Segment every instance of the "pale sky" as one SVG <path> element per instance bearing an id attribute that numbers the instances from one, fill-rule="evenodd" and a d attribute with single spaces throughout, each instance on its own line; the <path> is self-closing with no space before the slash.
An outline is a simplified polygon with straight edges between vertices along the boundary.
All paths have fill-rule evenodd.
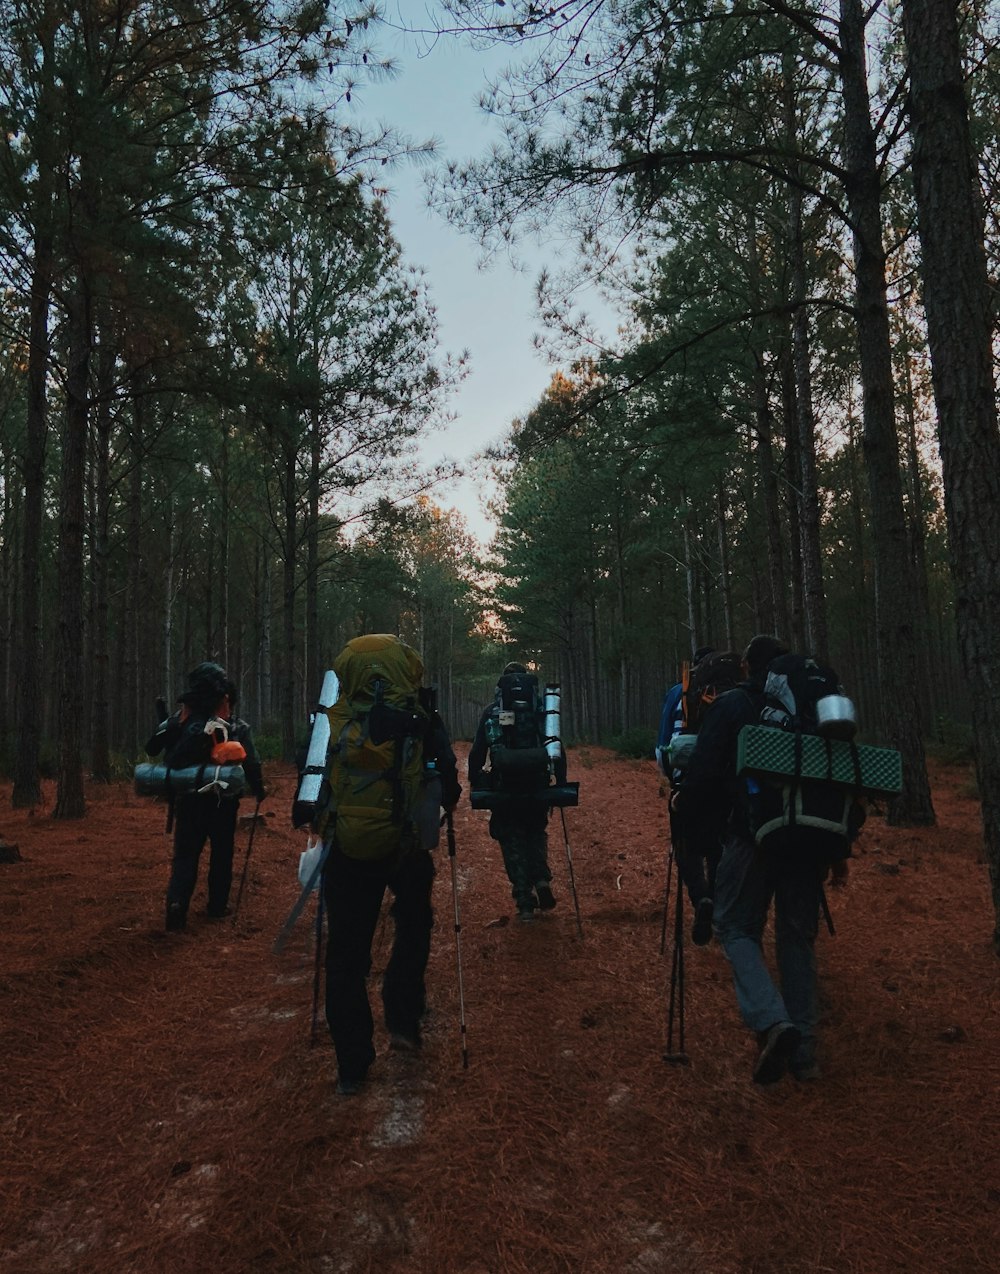
<path id="1" fill-rule="evenodd" d="M 471 369 L 451 402 L 455 423 L 431 438 L 427 454 L 466 461 L 483 447 L 500 438 L 513 419 L 531 410 L 547 386 L 555 369 L 531 344 L 541 325 L 535 311 L 534 286 L 541 267 L 554 264 L 555 244 L 524 243 L 517 248 L 528 269 L 520 271 L 503 258 L 480 270 L 480 248 L 472 237 L 451 227 L 426 205 L 423 167 L 407 163 L 392 170 L 384 182 L 390 189 L 389 214 L 407 261 L 424 267 L 437 313 L 442 349 L 455 353 L 468 349 Z M 395 81 L 365 85 L 353 96 L 358 114 L 364 119 L 392 124 L 418 142 L 434 137 L 439 144 L 437 163 L 483 154 L 497 135 L 496 127 L 476 105 L 488 73 L 506 65 L 510 53 L 475 51 L 453 39 L 442 39 L 423 57 L 414 41 L 383 31 L 378 47 L 399 62 L 400 74 Z M 471 478 L 455 488 L 436 492 L 436 503 L 461 510 L 471 530 L 481 541 L 489 538 L 493 529 L 481 504 L 486 488 Z M 423 8 L 414 2 L 414 19 Z"/>

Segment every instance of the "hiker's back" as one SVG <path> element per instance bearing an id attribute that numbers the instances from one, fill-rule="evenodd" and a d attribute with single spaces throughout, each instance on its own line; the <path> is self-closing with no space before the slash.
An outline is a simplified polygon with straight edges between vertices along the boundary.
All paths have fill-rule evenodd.
<path id="1" fill-rule="evenodd" d="M 371 966 L 371 945 L 386 888 L 395 896 L 390 912 L 395 932 L 382 983 L 382 1003 L 391 1047 L 415 1053 L 421 1046 L 421 1019 L 426 1008 L 425 975 L 433 921 L 431 895 L 435 869 L 432 852 L 443 804 L 450 813 L 460 796 L 453 752 L 429 691 L 421 685 L 424 668 L 417 652 L 392 634 L 368 634 L 349 641 L 333 664 L 340 689 L 335 703 L 326 710 L 330 722 L 329 761 L 325 794 L 321 795 L 316 828 L 330 845 L 323 872 L 322 895 L 328 918 L 326 1013 L 339 1067 L 338 1091 L 345 1096 L 358 1092 L 376 1055 L 366 979 Z"/>
<path id="2" fill-rule="evenodd" d="M 765 742 L 784 773 L 746 775 L 749 828 L 760 851 L 777 856 L 806 854 L 820 862 L 831 863 L 849 856 L 851 843 L 864 821 L 862 775 L 855 765 L 846 776 L 836 776 L 832 739 L 847 747 L 857 726 L 853 706 L 843 691 L 834 669 L 799 654 L 784 654 L 769 663 L 758 724 L 766 728 Z M 760 741 L 758 736 L 741 734 L 738 765 L 746 770 L 748 743 Z"/>
<path id="3" fill-rule="evenodd" d="M 404 852 L 416 843 L 418 810 L 425 781 L 425 743 L 432 724 L 431 714 L 421 696 L 422 663 L 414 649 L 390 634 L 368 634 L 349 641 L 333 665 L 340 684 L 337 702 L 327 710 L 331 725 L 327 799 L 321 820 L 323 835 L 331 835 L 339 852 L 353 859 L 381 860 Z"/>

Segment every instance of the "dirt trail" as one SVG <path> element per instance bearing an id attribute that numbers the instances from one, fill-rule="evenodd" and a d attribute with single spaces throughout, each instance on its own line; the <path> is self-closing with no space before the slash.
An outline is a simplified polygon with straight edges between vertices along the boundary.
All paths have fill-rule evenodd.
<path id="1" fill-rule="evenodd" d="M 5 1274 L 351 1274 L 374 1271 L 768 1274 L 970 1274 L 995 1270 L 1000 1214 L 1000 965 L 989 947 L 990 916 L 977 813 L 963 769 L 934 770 L 938 828 L 902 832 L 870 819 L 847 891 L 833 898 L 837 937 L 820 936 L 824 1081 L 759 1090 L 748 1081 L 754 1046 L 739 1022 L 722 951 L 687 947 L 687 1068 L 663 1062 L 669 963 L 659 955 L 667 815 L 653 763 L 622 761 L 593 748 L 570 754 L 583 804 L 566 813 L 585 937 L 576 933 L 560 822 L 549 825 L 558 910 L 530 926 L 515 923 L 499 855 L 480 815 L 462 804 L 456 818 L 469 1069 L 462 1068 L 450 870 L 442 842 L 435 893 L 438 922 L 428 979 L 431 1014 L 420 1058 L 381 1053 L 363 1096 L 335 1096 L 333 1056 L 324 1031 L 310 1044 L 314 936 L 305 917 L 280 957 L 271 945 L 298 892 L 294 872 L 304 839 L 287 825 L 295 777 L 270 767 L 271 815 L 257 834 L 238 922 L 194 917 L 185 935 L 162 933 L 162 901 L 169 851 L 161 807 L 120 787 L 93 794 L 87 819 L 69 824 L 9 809 L 9 787 L 0 789 L 4 838 L 19 844 L 23 862 L 0 867 L 4 956 L 0 984 L 5 1083 L 0 1101 L 0 1270 Z M 373 1001 L 391 937 L 384 924 L 376 938 Z"/>

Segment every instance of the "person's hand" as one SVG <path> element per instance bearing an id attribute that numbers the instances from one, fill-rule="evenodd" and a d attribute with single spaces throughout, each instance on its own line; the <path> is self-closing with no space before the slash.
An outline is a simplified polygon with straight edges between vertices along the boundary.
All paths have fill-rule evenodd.
<path id="1" fill-rule="evenodd" d="M 265 787 L 262 785 L 257 789 L 255 789 L 254 794 L 259 805 L 261 803 L 267 798 L 267 792 Z"/>
<path id="2" fill-rule="evenodd" d="M 680 789 L 674 789 L 669 799 L 669 808 L 672 813 L 677 813 L 680 794 Z"/>

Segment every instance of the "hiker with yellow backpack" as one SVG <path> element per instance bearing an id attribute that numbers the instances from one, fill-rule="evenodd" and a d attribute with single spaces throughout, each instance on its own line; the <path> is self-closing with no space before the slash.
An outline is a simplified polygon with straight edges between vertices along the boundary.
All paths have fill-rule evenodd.
<path id="1" fill-rule="evenodd" d="M 326 1016 L 338 1063 L 338 1092 L 347 1096 L 359 1091 L 376 1056 L 373 1017 L 366 984 L 371 967 L 371 948 L 386 888 L 393 894 L 394 943 L 382 982 L 383 1011 L 391 1049 L 413 1053 L 421 1048 L 421 1021 L 426 1009 L 424 980 L 433 923 L 431 895 L 435 869 L 431 851 L 438 844 L 441 807 L 451 813 L 461 796 L 454 752 L 430 691 L 422 686 L 423 665 L 416 651 L 390 634 L 366 634 L 349 641 L 333 665 L 340 689 L 335 703 L 326 709 L 330 724 L 329 765 L 313 828 L 330 847 L 323 872 L 323 900 L 327 916 Z"/>

